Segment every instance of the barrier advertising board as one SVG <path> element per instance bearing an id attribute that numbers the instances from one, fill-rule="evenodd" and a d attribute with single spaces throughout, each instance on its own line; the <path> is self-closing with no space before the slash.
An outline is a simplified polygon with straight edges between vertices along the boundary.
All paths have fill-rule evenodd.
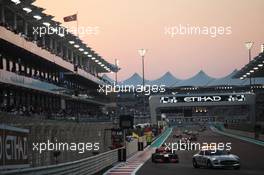
<path id="1" fill-rule="evenodd" d="M 29 167 L 28 158 L 28 136 L 29 130 L 15 127 L 13 127 L 6 125 L 0 125 L 0 170 L 3 169 L 9 169 L 20 168 Z"/>

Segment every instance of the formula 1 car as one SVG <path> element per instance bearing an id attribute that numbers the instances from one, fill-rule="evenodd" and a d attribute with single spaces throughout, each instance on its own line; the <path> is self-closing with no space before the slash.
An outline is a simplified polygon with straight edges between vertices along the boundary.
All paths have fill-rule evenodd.
<path id="1" fill-rule="evenodd" d="M 218 150 L 214 151 L 208 150 L 201 150 L 201 151 L 193 156 L 193 167 L 196 168 L 202 167 L 211 168 L 229 168 L 240 169 L 240 160 L 238 156 L 234 155 L 229 153 L 224 150 Z"/>
<path id="2" fill-rule="evenodd" d="M 155 151 L 156 152 L 152 154 L 152 162 L 155 163 L 179 163 L 179 159 L 177 154 L 173 152 L 172 151 L 171 149 L 167 148 L 164 147 L 164 146 L 160 146 L 162 147 L 156 149 Z"/>

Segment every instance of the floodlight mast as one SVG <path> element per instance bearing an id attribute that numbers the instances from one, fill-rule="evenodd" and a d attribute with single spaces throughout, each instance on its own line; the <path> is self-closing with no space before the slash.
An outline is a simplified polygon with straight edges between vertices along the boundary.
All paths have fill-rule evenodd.
<path id="1" fill-rule="evenodd" d="M 245 42 L 245 46 L 248 51 L 249 64 L 251 61 L 251 50 L 254 43 L 255 42 L 249 41 L 247 42 Z M 250 86 L 250 92 L 252 89 L 252 84 L 251 73 L 249 74 Z"/>
<path id="2" fill-rule="evenodd" d="M 142 59 L 142 85 L 145 90 L 145 82 L 144 67 L 144 58 L 147 51 L 148 50 L 141 48 L 143 49 L 139 49 L 138 52 Z M 143 110 L 144 116 L 146 114 L 146 110 L 145 101 L 144 90 L 143 93 Z"/>

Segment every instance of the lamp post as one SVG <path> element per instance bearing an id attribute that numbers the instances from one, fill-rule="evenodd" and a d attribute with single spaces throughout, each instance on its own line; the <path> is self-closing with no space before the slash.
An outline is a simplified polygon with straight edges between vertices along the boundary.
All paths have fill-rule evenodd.
<path id="1" fill-rule="evenodd" d="M 119 113 L 118 104 L 118 91 L 117 94 L 115 96 L 116 109 L 115 112 L 115 120 L 117 124 L 118 122 L 117 123 L 118 118 L 118 111 Z M 113 84 L 117 85 L 118 83 L 118 78 L 117 74 L 119 69 L 118 67 L 119 63 L 119 60 L 115 59 L 115 65 L 117 69 L 115 72 L 115 83 Z"/>
<path id="2" fill-rule="evenodd" d="M 254 43 L 255 42 L 249 41 L 247 42 L 245 42 L 245 46 L 248 51 L 249 60 L 249 64 L 251 60 L 251 49 Z M 249 75 L 250 83 L 250 92 L 251 90 L 252 82 L 251 78 L 251 74 Z"/>
<path id="3" fill-rule="evenodd" d="M 256 117 L 255 111 L 254 114 L 250 114 L 254 116 L 250 118 L 253 118 L 254 129 L 255 131 L 254 130 L 254 135 L 255 139 L 259 139 L 259 131 L 257 131 L 257 126 L 258 128 Z M 254 43 L 255 42 L 250 41 L 249 42 L 245 42 L 245 46 L 248 50 L 249 60 L 250 63 L 251 61 L 251 50 Z M 250 91 L 254 92 L 253 91 L 253 89 L 251 89 L 252 82 L 251 81 L 251 73 L 252 73 L 255 71 L 253 70 L 254 69 L 250 70 L 249 74 L 250 82 Z"/>
<path id="4" fill-rule="evenodd" d="M 146 49 L 139 49 L 138 52 L 142 59 L 142 78 L 143 76 L 142 85 L 145 90 L 145 82 L 144 67 L 144 58 L 147 51 Z M 145 97 L 143 94 L 143 111 L 145 116 L 146 109 L 144 108 L 146 108 L 145 105 Z M 143 89 L 143 93 L 144 95 L 144 91 Z"/>

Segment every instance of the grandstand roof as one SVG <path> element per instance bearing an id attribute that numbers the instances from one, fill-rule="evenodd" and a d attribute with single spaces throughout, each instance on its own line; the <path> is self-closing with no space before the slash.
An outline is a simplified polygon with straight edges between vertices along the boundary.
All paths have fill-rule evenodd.
<path id="1" fill-rule="evenodd" d="M 178 87 L 195 86 L 205 86 L 214 80 L 215 79 L 209 76 L 202 70 L 197 73 L 197 74 L 190 78 L 185 80 L 183 80 L 179 82 L 174 84 L 174 86 Z"/>
<path id="2" fill-rule="evenodd" d="M 57 29 L 58 27 L 66 29 L 65 27 L 61 26 L 60 22 L 53 20 L 54 16 L 49 15 L 44 13 L 45 9 L 40 7 L 36 6 L 33 4 L 36 0 L 18 0 L 14 1 L 0 1 L 0 3 L 4 3 L 6 4 L 15 11 L 20 14 L 32 21 L 36 23 L 40 26 L 44 26 L 44 22 L 50 24 L 49 28 L 52 28 Z M 62 36 L 58 34 L 58 36 L 62 37 L 65 41 L 67 43 L 72 42 L 84 50 L 82 51 L 81 52 L 78 48 L 74 48 L 74 44 L 71 44 L 71 47 L 77 51 L 75 52 L 77 52 L 86 56 L 90 60 L 96 64 L 101 72 L 111 72 L 109 71 L 117 72 L 120 68 L 115 65 L 110 63 L 103 58 L 85 43 L 77 36 L 69 32 L 65 32 Z M 41 19 L 36 19 L 32 16 L 39 16 L 40 18 Z M 24 9 L 26 8 L 30 10 L 31 11 L 27 12 Z M 87 55 L 85 54 L 87 51 Z M 94 61 L 97 60 L 97 62 Z"/>
<path id="3" fill-rule="evenodd" d="M 238 86 L 242 84 L 240 83 L 246 83 L 246 80 L 234 79 L 233 76 L 239 71 L 236 69 L 228 75 L 224 77 L 216 79 L 208 84 L 207 86 L 219 86 L 223 85 L 234 86 Z"/>
<path id="4" fill-rule="evenodd" d="M 132 85 L 136 86 L 137 85 L 141 85 L 142 83 L 143 78 L 137 73 L 134 73 L 131 77 L 121 82 L 119 82 L 119 84 L 128 85 Z M 147 80 L 145 80 L 145 84 L 147 84 L 150 82 Z"/>
<path id="5" fill-rule="evenodd" d="M 154 85 L 165 85 L 167 87 L 171 87 L 176 83 L 182 80 L 179 79 L 174 77 L 170 72 L 166 72 L 163 76 L 155 80 L 149 82 L 149 84 Z"/>
<path id="6" fill-rule="evenodd" d="M 145 84 L 150 85 L 164 85 L 167 87 L 204 87 L 223 86 L 240 86 L 249 85 L 249 81 L 248 79 L 244 79 L 242 80 L 234 78 L 234 75 L 237 74 L 238 70 L 235 70 L 226 76 L 219 78 L 215 78 L 208 75 L 202 70 L 195 75 L 190 78 L 183 80 L 178 79 L 169 72 L 166 73 L 161 77 L 157 79 L 153 80 L 145 80 Z M 119 82 L 119 84 L 124 85 L 132 85 L 136 86 L 142 84 L 142 78 L 138 73 L 134 73 L 132 76 L 125 80 L 121 82 Z M 264 85 L 264 78 L 256 78 L 252 79 L 253 84 L 262 85 Z M 106 75 L 102 76 L 107 80 L 111 82 L 115 82 L 113 80 Z"/>

